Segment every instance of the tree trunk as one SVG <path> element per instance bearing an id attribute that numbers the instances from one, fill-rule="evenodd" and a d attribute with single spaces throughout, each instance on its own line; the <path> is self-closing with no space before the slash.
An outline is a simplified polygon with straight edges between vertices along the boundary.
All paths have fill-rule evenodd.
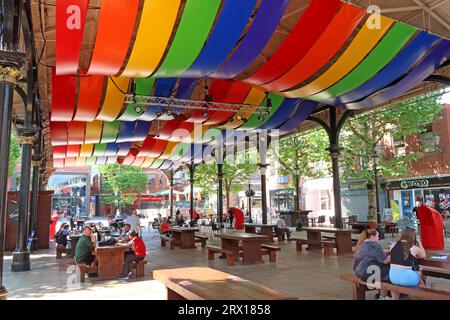
<path id="1" fill-rule="evenodd" d="M 230 208 L 230 188 L 227 184 L 225 189 L 226 193 L 226 209 L 228 213 L 228 209 Z"/>
<path id="2" fill-rule="evenodd" d="M 295 186 L 294 204 L 294 210 L 298 210 L 299 208 L 300 191 L 299 182 L 299 176 L 294 176 Z"/>
<path id="3" fill-rule="evenodd" d="M 376 209 L 376 197 L 375 188 L 374 184 L 369 184 L 368 187 L 368 202 L 369 208 L 367 219 L 367 221 L 375 221 L 377 220 Z"/>

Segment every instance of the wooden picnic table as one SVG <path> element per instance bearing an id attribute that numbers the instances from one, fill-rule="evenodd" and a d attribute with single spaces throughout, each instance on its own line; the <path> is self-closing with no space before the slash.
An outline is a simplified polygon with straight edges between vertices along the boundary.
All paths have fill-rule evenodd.
<path id="1" fill-rule="evenodd" d="M 195 248 L 196 248 L 195 243 L 195 232 L 200 230 L 198 229 L 200 228 L 186 227 L 171 227 L 170 230 L 172 233 L 172 238 L 175 246 L 181 246 L 182 249 Z"/>
<path id="2" fill-rule="evenodd" d="M 336 235 L 335 240 L 338 255 L 352 253 L 352 241 L 351 234 L 357 230 L 351 229 L 340 228 L 318 227 L 304 227 L 303 230 L 307 231 L 308 249 L 321 249 L 322 236 L 321 233 L 324 232 L 329 233 L 333 233 Z"/>
<path id="3" fill-rule="evenodd" d="M 268 240 L 267 236 L 259 235 L 250 233 L 236 232 L 229 232 L 221 234 L 217 236 L 221 238 L 222 248 L 233 251 L 236 259 L 240 258 L 240 243 L 242 243 L 242 264 L 248 264 L 263 263 L 262 256 L 261 248 L 261 244 Z"/>
<path id="4" fill-rule="evenodd" d="M 450 279 L 450 250 L 426 250 L 426 258 L 419 260 L 419 264 L 422 268 L 424 275 L 433 277 L 440 278 Z M 445 259 L 437 259 L 434 257 L 448 257 Z"/>
<path id="5" fill-rule="evenodd" d="M 276 224 L 262 224 L 248 223 L 244 223 L 245 230 L 243 230 L 247 233 L 255 233 L 256 235 L 256 228 L 260 228 L 261 230 L 261 235 L 267 236 L 268 240 L 264 242 L 267 243 L 273 243 L 274 228 L 276 227 Z"/>
<path id="6" fill-rule="evenodd" d="M 167 289 L 167 296 L 168 300 L 297 300 L 298 297 L 282 292 L 276 291 L 261 285 L 221 271 L 206 267 L 189 267 L 185 268 L 153 270 L 153 278 L 163 283 Z"/>
<path id="7" fill-rule="evenodd" d="M 98 279 L 103 280 L 116 279 L 123 273 L 124 269 L 124 253 L 130 249 L 125 246 L 114 245 L 116 246 L 109 246 L 97 247 L 93 253 L 97 257 L 98 263 Z"/>

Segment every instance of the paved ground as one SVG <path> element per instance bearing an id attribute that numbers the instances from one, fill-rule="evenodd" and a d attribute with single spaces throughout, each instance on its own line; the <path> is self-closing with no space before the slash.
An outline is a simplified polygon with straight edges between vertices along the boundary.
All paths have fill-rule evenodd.
<path id="1" fill-rule="evenodd" d="M 171 252 L 168 247 L 161 248 L 157 230 L 150 229 L 144 235 L 144 239 L 147 245 L 147 257 L 148 263 L 145 268 L 146 277 L 136 281 L 113 280 L 109 281 L 99 281 L 94 278 L 86 278 L 86 282 L 79 288 L 72 288 L 69 280 L 73 277 L 72 268 L 72 259 L 55 260 L 55 249 L 41 250 L 31 256 L 32 270 L 27 272 L 19 273 L 10 272 L 11 255 L 5 256 L 4 275 L 4 284 L 9 293 L 9 299 L 127 299 L 166 299 L 164 285 L 152 279 L 152 272 L 156 269 L 175 268 L 193 266 L 208 266 L 261 284 L 276 290 L 283 291 L 297 296 L 303 299 L 351 299 L 351 284 L 339 279 L 339 274 L 343 272 L 352 272 L 353 256 L 330 256 L 324 257 L 320 250 L 296 252 L 295 247 L 295 242 L 283 242 L 279 244 L 282 249 L 277 254 L 277 263 L 269 263 L 268 256 L 263 256 L 265 263 L 258 265 L 240 265 L 239 261 L 235 266 L 228 267 L 225 260 L 216 258 L 212 263 L 207 260 L 207 250 L 201 248 L 199 243 L 196 249 L 184 249 L 177 248 Z M 208 243 L 219 244 L 219 240 L 211 237 Z M 295 236 L 307 236 L 298 231 Z M 369 293 L 368 298 L 374 295 Z"/>

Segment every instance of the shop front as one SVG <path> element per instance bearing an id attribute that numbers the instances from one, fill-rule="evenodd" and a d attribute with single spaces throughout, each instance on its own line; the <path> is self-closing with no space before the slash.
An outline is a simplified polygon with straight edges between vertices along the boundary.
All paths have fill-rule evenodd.
<path id="1" fill-rule="evenodd" d="M 413 217 L 413 209 L 423 204 L 434 208 L 442 214 L 450 211 L 450 175 L 443 176 L 423 177 L 412 179 L 396 180 L 386 181 L 385 188 L 389 191 L 393 201 L 397 203 L 400 210 L 400 213 L 403 218 L 409 218 Z"/>

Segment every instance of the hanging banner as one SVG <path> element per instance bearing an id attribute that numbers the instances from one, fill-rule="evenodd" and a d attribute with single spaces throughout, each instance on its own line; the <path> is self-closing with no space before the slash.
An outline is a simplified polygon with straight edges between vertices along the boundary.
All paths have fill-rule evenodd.
<path id="1" fill-rule="evenodd" d="M 72 75 L 77 74 L 79 63 L 80 53 L 84 27 L 88 6 L 88 0 L 58 0 L 56 7 L 56 75 Z"/>

